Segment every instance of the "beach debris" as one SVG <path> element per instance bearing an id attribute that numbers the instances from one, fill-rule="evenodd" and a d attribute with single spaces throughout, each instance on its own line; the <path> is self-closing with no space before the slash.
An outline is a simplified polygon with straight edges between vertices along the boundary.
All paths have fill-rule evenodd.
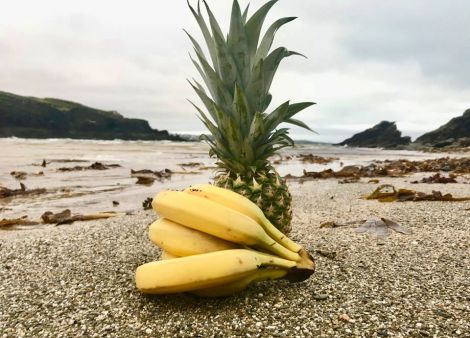
<path id="1" fill-rule="evenodd" d="M 93 214 L 84 215 L 80 214 L 72 214 L 69 208 L 62 211 L 63 212 L 54 213 L 50 211 L 46 211 L 41 217 L 42 221 L 46 224 L 54 224 L 58 225 L 65 224 L 70 224 L 76 221 L 86 221 L 102 219 L 110 218 L 116 216 L 123 215 L 123 213 L 109 212 L 104 212 Z"/>
<path id="2" fill-rule="evenodd" d="M 339 160 L 339 158 L 333 157 L 324 157 L 315 155 L 310 153 L 311 154 L 302 154 L 298 155 L 298 156 L 302 162 L 306 163 L 317 164 L 328 164 L 334 161 Z"/>
<path id="3" fill-rule="evenodd" d="M 339 320 L 343 322 L 354 322 L 354 320 L 352 320 L 350 316 L 344 313 L 340 315 L 339 314 L 338 320 Z"/>
<path id="4" fill-rule="evenodd" d="M 40 224 L 38 222 L 32 221 L 27 218 L 27 216 L 22 216 L 24 217 L 13 219 L 4 219 L 0 220 L 0 229 L 2 229 L 12 227 L 19 225 L 27 226 Z"/>
<path id="5" fill-rule="evenodd" d="M 142 203 L 143 209 L 146 210 L 152 209 L 152 205 L 153 199 L 152 197 L 149 197 L 145 199 Z"/>
<path id="6" fill-rule="evenodd" d="M 318 301 L 323 301 L 328 299 L 328 295 L 326 294 L 314 294 L 312 295 L 313 299 L 314 299 Z"/>
<path id="7" fill-rule="evenodd" d="M 298 180 L 313 179 L 344 178 L 377 177 L 402 177 L 409 174 L 420 172 L 451 172 L 455 174 L 465 174 L 470 173 L 470 157 L 462 158 L 453 158 L 445 157 L 445 158 L 425 160 L 421 161 L 411 161 L 407 159 L 378 161 L 365 166 L 355 165 L 344 166 L 341 170 L 335 171 L 331 169 L 327 169 L 322 171 L 304 171 L 302 176 L 285 175 L 284 179 L 300 179 Z"/>
<path id="8" fill-rule="evenodd" d="M 100 162 L 95 162 L 89 166 L 84 166 L 64 167 L 59 168 L 56 170 L 63 172 L 77 171 L 90 170 L 108 170 L 106 169 L 121 167 L 121 165 L 117 164 L 104 164 Z"/>
<path id="9" fill-rule="evenodd" d="M 339 184 L 343 184 L 356 183 L 360 182 L 360 179 L 356 177 L 352 177 L 354 178 L 346 178 L 338 181 Z"/>
<path id="10" fill-rule="evenodd" d="M 327 251 L 318 249 L 314 251 L 316 252 L 315 253 L 326 258 L 334 260 L 337 256 L 337 252 L 335 251 Z"/>
<path id="11" fill-rule="evenodd" d="M 339 227 L 344 226 L 344 224 L 340 224 L 334 221 L 328 221 L 320 224 L 320 228 L 335 228 Z"/>
<path id="12" fill-rule="evenodd" d="M 205 170 L 211 170 L 219 168 L 216 166 L 200 166 L 202 167 L 197 168 L 202 171 Z"/>
<path id="13" fill-rule="evenodd" d="M 29 191 L 23 183 L 20 183 L 20 189 L 11 189 L 1 186 L 0 187 L 0 198 L 4 198 L 20 196 L 27 195 L 32 195 L 45 193 L 47 190 L 44 188 L 30 189 Z"/>
<path id="14" fill-rule="evenodd" d="M 466 201 L 470 200 L 470 197 L 458 197 L 460 198 L 453 197 L 451 193 L 443 194 L 439 191 L 434 191 L 430 194 L 423 193 L 408 189 L 396 189 L 393 185 L 385 184 L 378 187 L 369 195 L 364 197 L 365 199 L 370 200 L 375 199 L 381 202 L 392 202 L 397 201 L 401 202 L 410 201 Z"/>
<path id="15" fill-rule="evenodd" d="M 196 168 L 201 171 L 206 170 L 210 170 L 219 168 L 216 166 L 209 166 L 202 162 L 188 162 L 186 163 L 179 163 L 178 166 L 182 167 L 183 171 L 181 172 L 174 172 L 172 173 L 179 174 L 200 174 L 197 172 L 191 171 L 187 171 L 186 168 Z"/>
<path id="16" fill-rule="evenodd" d="M 90 161 L 82 159 L 62 159 L 58 158 L 60 159 L 51 159 L 47 161 L 47 164 L 54 163 L 85 163 L 90 162 Z"/>
<path id="17" fill-rule="evenodd" d="M 48 165 L 52 163 L 84 163 L 89 162 L 88 160 L 78 159 L 48 159 L 50 160 L 43 159 L 41 163 L 40 164 L 34 163 L 31 165 L 36 166 L 40 166 L 44 168 Z"/>
<path id="18" fill-rule="evenodd" d="M 423 183 L 441 183 L 445 184 L 450 183 L 457 183 L 456 179 L 456 175 L 451 173 L 448 177 L 443 176 L 439 173 L 436 174 L 428 177 L 423 178 L 419 181 L 416 180 L 411 182 L 412 184 Z"/>
<path id="19" fill-rule="evenodd" d="M 9 173 L 11 174 L 10 175 L 14 177 L 14 178 L 18 180 L 22 180 L 26 179 L 27 175 L 27 173 L 23 171 L 13 171 Z"/>
<path id="20" fill-rule="evenodd" d="M 117 201 L 112 201 L 113 206 L 116 207 L 120 205 L 121 204 Z"/>
<path id="21" fill-rule="evenodd" d="M 380 183 L 380 180 L 376 179 L 372 179 L 367 182 L 368 183 L 376 184 Z"/>
<path id="22" fill-rule="evenodd" d="M 365 220 L 352 220 L 354 221 L 349 221 L 341 223 L 336 221 L 330 221 L 324 222 L 320 224 L 320 228 L 332 228 L 343 227 L 351 225 L 360 224 L 365 222 Z"/>
<path id="23" fill-rule="evenodd" d="M 28 174 L 27 172 L 21 171 L 14 171 L 10 172 L 11 177 L 12 175 L 15 179 L 20 180 L 25 180 L 29 174 L 30 175 L 37 177 L 40 176 L 44 176 L 44 172 L 42 171 L 40 171 L 36 173 L 32 173 Z"/>
<path id="24" fill-rule="evenodd" d="M 457 158 L 443 157 L 444 158 L 421 160 L 423 161 L 413 161 L 402 159 L 398 160 L 394 160 L 376 161 L 376 163 L 381 164 L 388 168 L 393 168 L 398 171 L 405 173 L 421 172 L 438 172 L 445 171 L 443 172 L 466 173 L 470 173 L 470 157 Z"/>
<path id="25" fill-rule="evenodd" d="M 178 166 L 185 167 L 193 167 L 204 166 L 204 163 L 200 162 L 189 162 L 185 163 L 179 163 Z"/>
<path id="26" fill-rule="evenodd" d="M 369 219 L 359 226 L 356 230 L 357 233 L 366 233 L 366 232 L 374 234 L 380 237 L 385 237 L 390 235 L 392 230 L 399 233 L 408 235 L 411 234 L 411 231 L 394 221 L 384 218 L 378 219 Z"/>
<path id="27" fill-rule="evenodd" d="M 137 179 L 136 184 L 147 185 L 151 185 L 156 179 L 157 178 L 148 176 L 140 175 L 137 176 L 137 175 L 133 177 L 136 177 Z"/>
<path id="28" fill-rule="evenodd" d="M 131 169 L 131 177 L 136 178 L 137 178 L 136 184 L 149 185 L 153 184 L 154 181 L 157 180 L 161 182 L 165 180 L 166 179 L 171 179 L 171 175 L 174 173 L 169 169 L 165 168 L 165 169 L 158 171 L 154 171 L 147 169 L 139 170 L 135 170 Z"/>

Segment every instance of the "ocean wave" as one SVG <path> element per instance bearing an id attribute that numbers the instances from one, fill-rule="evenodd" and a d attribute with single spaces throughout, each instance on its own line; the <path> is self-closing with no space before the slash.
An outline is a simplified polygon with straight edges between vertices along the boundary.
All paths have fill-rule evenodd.
<path id="1" fill-rule="evenodd" d="M 167 140 L 125 140 L 119 139 L 109 140 L 87 139 L 56 138 L 39 139 L 31 138 L 19 138 L 14 136 L 12 137 L 4 138 L 0 138 L 0 141 L 7 143 L 14 144 L 53 144 L 57 143 L 66 144 L 101 144 L 105 145 L 134 144 L 179 144 L 180 142 L 171 141 Z"/>

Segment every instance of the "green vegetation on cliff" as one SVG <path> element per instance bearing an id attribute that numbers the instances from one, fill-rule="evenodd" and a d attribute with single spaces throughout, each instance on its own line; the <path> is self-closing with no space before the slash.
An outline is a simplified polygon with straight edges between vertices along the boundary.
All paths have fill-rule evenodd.
<path id="1" fill-rule="evenodd" d="M 108 140 L 112 139 L 135 140 L 172 140 L 179 141 L 184 140 L 179 136 L 170 134 L 165 130 L 158 130 L 152 129 L 146 120 L 126 118 L 114 111 L 105 111 L 92 108 L 73 102 L 57 99 L 28 97 L 16 95 L 0 91 L 0 137 L 43 138 L 103 139 Z"/>

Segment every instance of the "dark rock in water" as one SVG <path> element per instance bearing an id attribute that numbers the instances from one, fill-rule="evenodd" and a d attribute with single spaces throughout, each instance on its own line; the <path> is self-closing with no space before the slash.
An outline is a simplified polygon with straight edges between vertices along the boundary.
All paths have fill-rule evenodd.
<path id="1" fill-rule="evenodd" d="M 395 122 L 383 121 L 378 124 L 345 140 L 338 145 L 345 145 L 355 147 L 369 147 L 374 148 L 378 147 L 385 148 L 395 148 L 407 145 L 411 142 L 411 138 L 406 136 L 402 137 L 400 132 L 397 128 Z"/>
<path id="2" fill-rule="evenodd" d="M 0 91 L 0 137 L 45 138 L 99 139 L 108 140 L 116 139 L 129 140 L 163 140 L 186 141 L 181 136 L 169 134 L 166 130 L 152 129 L 147 121 L 139 119 L 132 119 L 126 118 L 114 111 L 105 111 L 92 108 L 73 102 L 50 98 L 40 98 L 20 96 Z"/>
<path id="3" fill-rule="evenodd" d="M 447 123 L 435 130 L 418 137 L 414 143 L 438 148 L 449 147 L 466 147 L 470 146 L 470 109 L 467 109 L 463 114 L 463 115 L 452 119 Z"/>

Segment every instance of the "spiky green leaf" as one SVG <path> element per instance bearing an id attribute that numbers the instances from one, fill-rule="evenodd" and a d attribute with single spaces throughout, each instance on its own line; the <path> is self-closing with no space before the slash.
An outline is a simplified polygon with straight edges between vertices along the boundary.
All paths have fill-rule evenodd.
<path id="1" fill-rule="evenodd" d="M 216 54 L 215 46 L 210 32 L 201 13 L 200 8 L 199 0 L 198 1 L 198 8 L 197 13 L 194 9 L 191 5 L 190 6 L 189 0 L 187 0 L 187 3 L 200 28 L 209 51 L 210 56 L 213 64 L 214 69 L 218 70 L 218 64 Z"/>
<path id="2" fill-rule="evenodd" d="M 204 55 L 204 53 L 201 47 L 197 41 L 184 29 L 183 30 L 189 38 L 191 41 L 194 47 L 197 51 L 198 52 L 202 55 Z"/>
<path id="3" fill-rule="evenodd" d="M 238 124 L 244 138 L 249 136 L 245 134 L 248 132 L 250 123 L 251 123 L 252 117 L 250 112 L 248 103 L 244 93 L 240 86 L 236 83 L 235 90 L 233 106 L 233 109 L 236 114 Z"/>
<path id="4" fill-rule="evenodd" d="M 242 15 L 242 19 L 243 25 L 245 25 L 247 20 L 248 14 L 250 4 L 249 2 L 245 9 Z"/>
<path id="5" fill-rule="evenodd" d="M 265 58 L 268 54 L 273 42 L 276 33 L 279 28 L 283 25 L 296 19 L 296 17 L 286 17 L 277 20 L 269 27 L 260 43 L 258 50 L 257 50 L 254 62 L 256 64 L 260 59 Z"/>
<path id="6" fill-rule="evenodd" d="M 195 85 L 190 82 L 190 84 L 197 94 L 203 103 L 209 113 L 216 124 L 218 124 L 217 113 L 214 107 L 216 104 L 213 100 L 209 98 L 206 94 L 199 86 Z M 194 105 L 190 100 L 190 102 L 194 107 Z"/>
<path id="7" fill-rule="evenodd" d="M 301 102 L 299 103 L 295 103 L 290 105 L 287 112 L 286 117 L 286 118 L 290 118 L 292 117 L 299 112 L 311 106 L 317 104 L 313 102 Z"/>
<path id="8" fill-rule="evenodd" d="M 295 125 L 313 132 L 316 133 L 315 131 L 311 129 L 308 125 L 303 122 L 299 120 L 290 118 L 285 121 L 287 123 Z"/>
<path id="9" fill-rule="evenodd" d="M 223 83 L 217 72 L 212 68 L 202 55 L 196 53 L 203 70 L 206 76 L 207 81 L 206 84 L 209 87 L 214 100 L 220 105 L 222 109 L 230 111 L 230 106 L 232 103 L 232 97 Z"/>
<path id="10" fill-rule="evenodd" d="M 264 60 L 260 60 L 256 65 L 252 71 L 252 74 L 249 82 L 246 88 L 246 92 L 250 95 L 247 97 L 251 112 L 259 111 L 260 112 L 264 112 L 262 103 L 265 102 L 266 97 L 266 93 L 264 75 L 265 74 L 264 67 Z"/>
<path id="11" fill-rule="evenodd" d="M 269 132 L 275 129 L 280 123 L 284 122 L 286 114 L 287 114 L 289 106 L 289 101 L 286 101 L 278 107 L 266 117 L 265 121 L 266 129 Z"/>
<path id="12" fill-rule="evenodd" d="M 246 35 L 248 39 L 248 46 L 251 60 L 255 60 L 254 59 L 258 45 L 261 29 L 267 14 L 272 7 L 278 0 L 271 0 L 257 10 L 253 15 L 248 21 L 245 26 Z"/>
<path id="13" fill-rule="evenodd" d="M 233 2 L 230 25 L 230 28 L 227 40 L 228 49 L 236 65 L 240 80 L 240 85 L 245 86 L 250 75 L 251 69 L 250 61 L 247 38 L 245 34 L 244 24 L 238 1 L 234 0 Z"/>

